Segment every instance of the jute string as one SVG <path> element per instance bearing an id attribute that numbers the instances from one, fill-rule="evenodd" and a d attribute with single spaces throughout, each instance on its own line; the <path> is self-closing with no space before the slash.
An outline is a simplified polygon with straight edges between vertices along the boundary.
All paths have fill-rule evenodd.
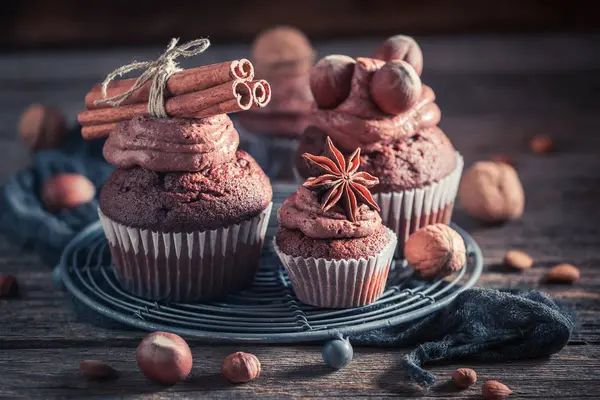
<path id="1" fill-rule="evenodd" d="M 102 89 L 103 99 L 94 101 L 94 104 L 108 104 L 115 107 L 119 106 L 133 94 L 137 90 L 150 80 L 152 81 L 149 93 L 148 111 L 151 116 L 162 118 L 168 118 L 165 108 L 165 103 L 164 93 L 167 82 L 171 75 L 182 70 L 174 60 L 180 56 L 189 57 L 203 53 L 210 45 L 209 39 L 199 39 L 188 42 L 180 46 L 176 46 L 179 39 L 173 38 L 165 51 L 160 57 L 153 61 L 139 62 L 134 62 L 118 68 L 109 74 L 102 83 Z M 118 77 L 130 72 L 139 69 L 144 69 L 144 71 L 137 79 L 134 84 L 128 91 L 111 97 L 107 97 L 107 90 L 109 83 Z"/>

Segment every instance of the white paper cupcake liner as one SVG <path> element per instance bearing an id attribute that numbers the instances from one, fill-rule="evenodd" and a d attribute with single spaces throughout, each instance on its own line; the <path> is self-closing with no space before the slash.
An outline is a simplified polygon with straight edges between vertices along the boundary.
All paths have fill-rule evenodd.
<path id="1" fill-rule="evenodd" d="M 251 284 L 257 268 L 272 207 L 272 203 L 255 218 L 219 229 L 186 233 L 169 232 L 165 233 L 130 227 L 118 223 L 105 216 L 99 209 L 100 220 L 109 243 L 116 271 L 121 284 L 125 290 L 140 297 L 151 300 L 166 300 L 178 302 L 187 302 L 224 297 L 228 294 Z"/>
<path id="2" fill-rule="evenodd" d="M 297 298 L 304 303 L 314 306 L 326 308 L 351 308 L 363 306 L 373 303 L 383 294 L 396 246 L 396 235 L 388 228 L 390 240 L 387 246 L 376 255 L 366 258 L 342 260 L 329 260 L 322 258 L 313 258 L 293 257 L 282 252 L 277 245 L 275 238 L 273 241 L 273 246 L 287 272 Z"/>
<path id="3" fill-rule="evenodd" d="M 404 245 L 409 235 L 420 228 L 430 224 L 441 223 L 449 224 L 457 193 L 464 164 L 463 157 L 457 152 L 457 165 L 454 171 L 438 182 L 424 187 L 400 192 L 377 193 L 372 195 L 381 209 L 382 223 L 397 233 L 398 241 L 396 256 L 401 258 Z"/>

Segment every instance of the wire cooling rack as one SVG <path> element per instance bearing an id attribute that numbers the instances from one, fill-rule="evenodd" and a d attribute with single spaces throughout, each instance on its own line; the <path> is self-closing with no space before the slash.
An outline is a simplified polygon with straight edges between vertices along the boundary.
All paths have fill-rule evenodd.
<path id="1" fill-rule="evenodd" d="M 220 301 L 189 304 L 146 301 L 122 290 L 113 269 L 108 245 L 99 222 L 93 223 L 73 239 L 64 251 L 58 268 L 66 289 L 78 300 L 103 316 L 140 329 L 152 331 L 167 331 L 212 342 L 242 342 L 285 343 L 330 340 L 407 322 L 431 313 L 447 305 L 461 292 L 475 284 L 482 271 L 482 254 L 477 244 L 464 230 L 453 224 L 465 241 L 467 249 L 467 263 L 458 273 L 450 277 L 432 282 L 419 280 L 402 260 L 396 260 L 389 277 L 385 292 L 376 303 L 359 308 L 332 310 L 312 307 L 298 301 L 285 271 L 270 244 L 277 225 L 276 213 L 281 203 L 297 187 L 293 185 L 276 185 L 274 189 L 274 205 L 261 264 L 252 287 Z"/>

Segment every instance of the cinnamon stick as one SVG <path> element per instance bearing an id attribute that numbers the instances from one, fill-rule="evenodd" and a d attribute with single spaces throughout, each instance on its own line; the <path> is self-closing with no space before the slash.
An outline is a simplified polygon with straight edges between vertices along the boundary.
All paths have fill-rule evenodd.
<path id="1" fill-rule="evenodd" d="M 271 96 L 271 89 L 269 83 L 265 80 L 258 80 L 254 81 L 247 82 L 252 91 L 254 101 L 254 105 L 261 108 L 265 106 L 270 102 Z"/>
<path id="2" fill-rule="evenodd" d="M 168 79 L 165 91 L 165 97 L 173 97 L 193 92 L 200 91 L 235 80 L 249 81 L 254 78 L 254 69 L 250 61 L 246 59 L 241 59 L 232 61 L 209 65 L 190 69 L 178 72 L 174 74 Z M 91 91 L 87 93 L 85 100 L 86 108 L 92 110 L 112 107 L 109 103 L 95 104 L 95 102 L 103 99 L 101 84 L 95 84 Z M 107 88 L 107 97 L 112 97 L 123 93 L 129 90 L 135 82 L 136 78 L 112 81 Z M 131 95 L 122 105 L 145 103 L 148 101 L 151 81 L 149 81 Z"/>
<path id="3" fill-rule="evenodd" d="M 117 127 L 118 123 L 108 123 L 108 124 L 85 126 L 82 126 L 82 132 L 81 130 L 82 137 L 86 140 L 93 140 L 103 138 L 109 136 L 112 131 Z"/>
<path id="4" fill-rule="evenodd" d="M 228 82 L 200 91 L 175 96 L 166 100 L 165 109 L 168 115 L 174 117 L 189 117 L 205 110 L 210 109 L 222 103 L 226 103 L 226 112 L 235 112 L 249 109 L 252 105 L 253 100 L 252 91 L 247 83 L 240 80 Z M 88 110 L 78 113 L 78 121 L 82 126 L 101 125 L 113 123 L 131 119 L 139 115 L 148 115 L 147 104 L 133 104 L 117 107 Z"/>

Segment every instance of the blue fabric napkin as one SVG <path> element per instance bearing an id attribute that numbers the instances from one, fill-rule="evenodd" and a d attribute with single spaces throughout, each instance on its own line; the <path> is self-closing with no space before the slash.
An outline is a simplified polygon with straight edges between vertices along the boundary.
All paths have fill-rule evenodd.
<path id="1" fill-rule="evenodd" d="M 423 368 L 428 363 L 466 359 L 496 362 L 538 357 L 545 357 L 560 351 L 568 341 L 575 322 L 575 314 L 541 292 L 513 293 L 478 288 L 464 291 L 449 306 L 417 322 L 402 326 L 370 332 L 351 338 L 354 344 L 410 348 L 416 347 L 405 359 L 406 371 L 414 382 L 425 387 L 435 384 L 435 377 Z M 65 172 L 79 173 L 88 177 L 98 190 L 113 169 L 102 158 L 103 141 L 87 142 L 81 139 L 80 128 L 74 128 L 67 141 L 61 148 L 36 154 L 32 165 L 9 179 L 0 191 L 0 233 L 19 245 L 36 251 L 48 265 L 54 266 L 59 259 L 62 250 L 78 231 L 97 219 L 97 200 L 70 210 L 64 210 L 54 214 L 46 211 L 40 200 L 39 191 L 46 179 L 55 174 Z"/>

